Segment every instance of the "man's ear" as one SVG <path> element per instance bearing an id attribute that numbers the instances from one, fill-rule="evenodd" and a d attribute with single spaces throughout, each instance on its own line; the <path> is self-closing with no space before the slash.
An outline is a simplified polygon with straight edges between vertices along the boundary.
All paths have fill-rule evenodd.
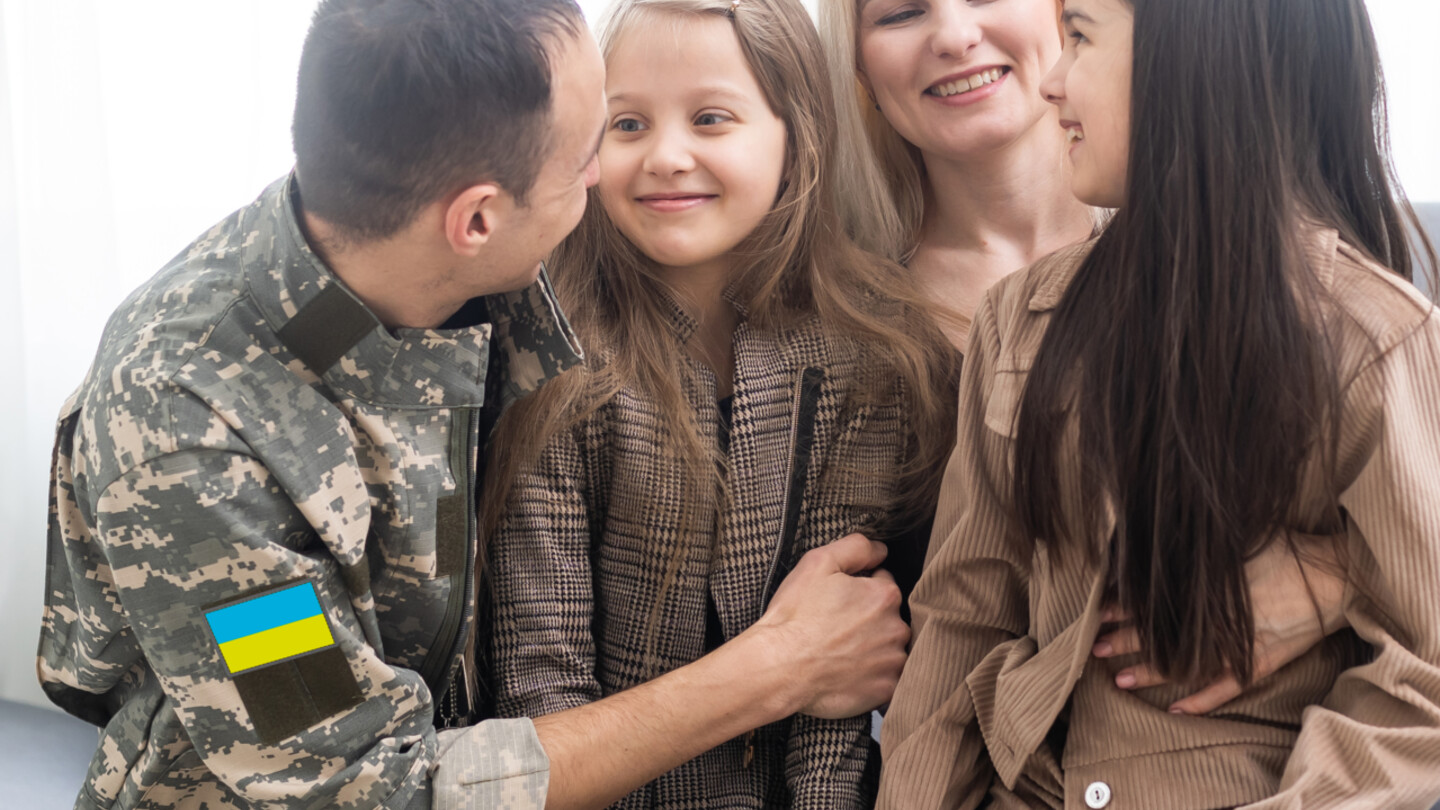
<path id="1" fill-rule="evenodd" d="M 444 223 L 445 235 L 451 247 L 458 255 L 474 257 L 492 237 L 497 227 L 503 227 L 514 206 L 510 195 L 494 183 L 482 183 L 467 188 L 459 192 L 445 210 Z"/>

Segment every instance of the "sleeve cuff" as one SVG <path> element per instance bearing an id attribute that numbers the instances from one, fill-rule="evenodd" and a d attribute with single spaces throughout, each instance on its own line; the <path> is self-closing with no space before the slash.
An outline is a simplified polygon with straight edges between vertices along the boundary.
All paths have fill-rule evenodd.
<path id="1" fill-rule="evenodd" d="M 506 810 L 543 810 L 548 789 L 549 763 L 530 718 L 488 720 L 474 727 L 439 731 L 440 756 L 431 771 L 432 810 L 463 810 L 467 808 L 502 808 Z"/>

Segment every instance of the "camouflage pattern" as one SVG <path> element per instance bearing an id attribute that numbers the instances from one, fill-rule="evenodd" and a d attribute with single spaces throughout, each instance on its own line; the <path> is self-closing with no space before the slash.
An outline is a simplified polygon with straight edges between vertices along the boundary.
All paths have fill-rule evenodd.
<path id="1" fill-rule="evenodd" d="M 467 729 L 451 729 L 440 732 L 442 753 L 432 781 L 434 810 L 463 810 L 467 808 L 484 808 L 488 810 L 531 810 L 538 807 L 535 797 L 542 799 L 547 794 L 549 777 L 548 760 L 533 731 L 533 726 L 521 728 L 494 721 Z M 469 739 L 478 733 L 484 736 L 480 742 Z"/>
<path id="2" fill-rule="evenodd" d="M 506 405 L 580 360 L 575 342 L 544 277 L 524 292 L 485 299 L 488 323 L 457 329 L 388 331 L 375 322 L 327 369 L 311 369 L 277 334 L 324 290 L 344 287 L 307 246 L 296 221 L 292 179 L 281 179 L 253 203 L 212 228 L 125 302 L 108 322 L 95 363 L 59 416 L 52 479 L 48 572 L 39 664 L 41 683 L 55 703 L 104 729 L 76 808 L 430 807 L 430 773 L 460 772 L 455 806 L 540 808 L 549 768 L 529 720 L 493 722 L 437 737 L 431 692 L 417 669 L 438 644 L 441 665 L 467 629 L 471 610 L 447 638 L 438 638 L 455 580 L 437 569 L 437 504 L 458 493 L 456 469 L 474 471 L 479 420 L 461 418 L 485 405 L 487 384 Z M 312 581 L 363 701 L 275 744 L 263 743 L 205 625 L 201 608 L 248 592 L 299 579 Z M 347 289 L 341 299 L 373 321 Z M 471 457 L 452 464 L 456 445 Z"/>

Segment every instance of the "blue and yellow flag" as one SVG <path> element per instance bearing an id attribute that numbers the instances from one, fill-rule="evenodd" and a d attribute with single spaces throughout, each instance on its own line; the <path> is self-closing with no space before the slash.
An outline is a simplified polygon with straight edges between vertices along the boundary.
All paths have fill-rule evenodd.
<path id="1" fill-rule="evenodd" d="M 303 582 L 207 612 L 205 616 L 231 676 L 333 646 L 335 642 L 312 582 Z"/>

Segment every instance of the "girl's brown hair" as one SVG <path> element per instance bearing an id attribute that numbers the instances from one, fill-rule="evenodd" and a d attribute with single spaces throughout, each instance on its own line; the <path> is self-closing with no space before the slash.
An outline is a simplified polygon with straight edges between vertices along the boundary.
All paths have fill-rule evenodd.
<path id="1" fill-rule="evenodd" d="M 740 47 L 771 109 L 785 124 L 788 142 L 780 197 L 769 214 L 732 254 L 738 262 L 730 292 L 754 328 L 778 332 L 815 316 L 825 330 L 860 347 L 866 360 L 849 390 L 854 401 L 883 401 L 901 386 L 913 439 L 913 455 L 895 489 L 905 500 L 891 505 L 920 522 L 929 518 L 953 439 L 957 356 L 937 327 L 910 274 L 896 264 L 859 249 L 843 230 L 833 204 L 834 111 L 829 80 L 814 27 L 799 0 L 743 0 L 732 9 L 731 0 L 618 0 L 600 22 L 600 44 L 606 58 L 636 23 L 676 15 L 714 15 L 730 19 Z M 712 502 L 705 490 L 721 491 L 718 450 L 699 435 L 685 390 L 694 375 L 671 325 L 669 292 L 654 263 L 619 232 L 592 189 L 589 207 L 577 230 L 560 245 L 550 263 L 558 297 L 580 338 L 590 362 L 561 376 L 510 411 L 495 434 L 482 518 L 493 533 L 517 472 L 534 461 L 550 438 L 579 424 L 626 387 L 637 389 L 658 403 L 669 446 L 660 449 L 683 464 L 695 503 Z M 688 529 L 713 530 L 715 515 L 691 512 Z"/>

